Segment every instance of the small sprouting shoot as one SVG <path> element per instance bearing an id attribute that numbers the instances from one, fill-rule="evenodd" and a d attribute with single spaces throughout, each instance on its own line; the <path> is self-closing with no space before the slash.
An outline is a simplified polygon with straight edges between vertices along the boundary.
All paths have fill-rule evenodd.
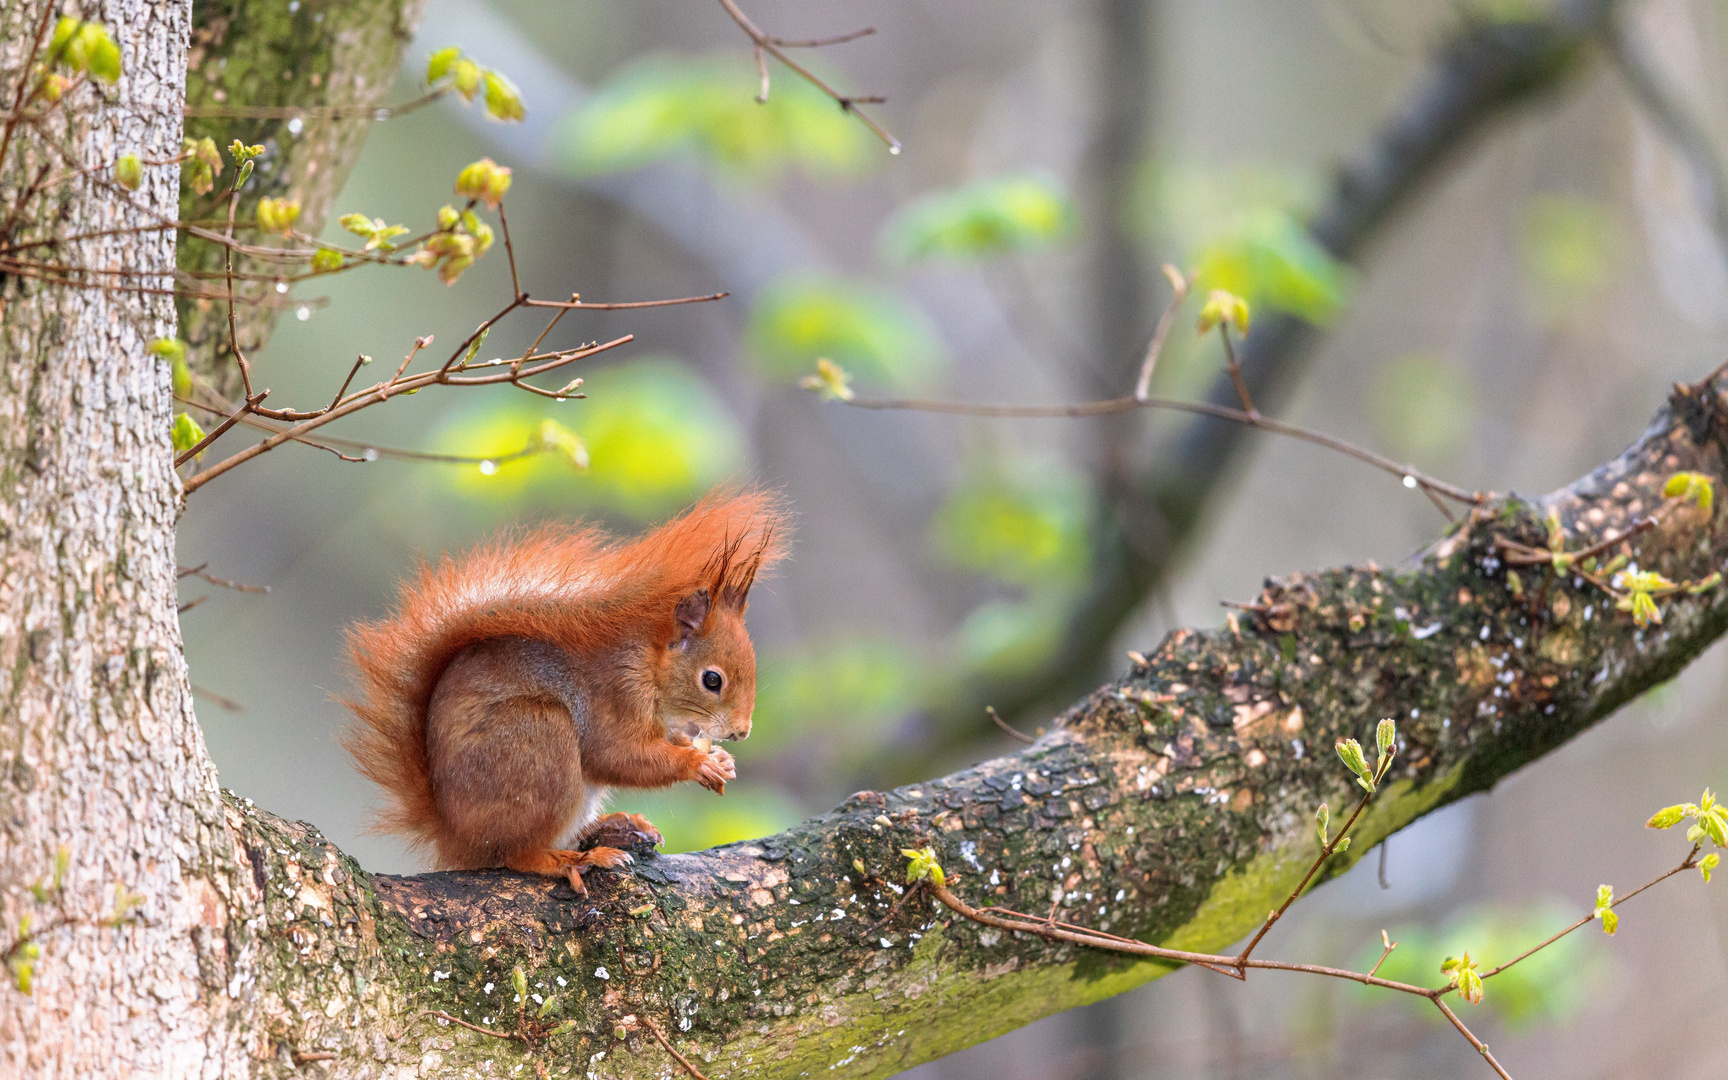
<path id="1" fill-rule="evenodd" d="M 245 184 L 252 174 L 256 159 L 264 154 L 266 148 L 261 144 L 248 145 L 236 137 L 231 143 L 228 149 L 236 164 L 238 170 L 234 184 L 235 191 Z"/>
<path id="2" fill-rule="evenodd" d="M 1612 583 L 1624 593 L 1615 601 L 1617 610 L 1631 612 L 1636 627 L 1643 628 L 1652 623 L 1660 624 L 1663 616 L 1654 598 L 1676 591 L 1680 586 L 1657 571 L 1640 571 L 1634 565 L 1616 574 Z"/>
<path id="3" fill-rule="evenodd" d="M 143 176 L 142 163 L 136 154 L 124 154 L 115 161 L 114 174 L 115 182 L 128 191 L 137 191 L 141 185 Z"/>
<path id="4" fill-rule="evenodd" d="M 172 446 L 177 455 L 183 454 L 199 444 L 205 438 L 205 433 L 197 422 L 186 411 L 176 415 L 171 430 Z"/>
<path id="5" fill-rule="evenodd" d="M 455 194 L 462 197 L 481 201 L 491 208 L 497 210 L 512 181 L 512 170 L 508 167 L 500 166 L 488 156 L 466 166 L 459 173 L 454 186 Z"/>
<path id="6" fill-rule="evenodd" d="M 301 211 L 300 200 L 281 197 L 265 197 L 259 200 L 256 211 L 256 220 L 258 227 L 262 232 L 289 235 Z"/>
<path id="7" fill-rule="evenodd" d="M 187 346 L 184 341 L 176 338 L 156 338 L 147 347 L 148 352 L 170 363 L 172 389 L 175 396 L 182 398 L 189 397 L 192 391 L 192 376 L 187 357 Z"/>
<path id="8" fill-rule="evenodd" d="M 1614 903 L 1613 891 L 1611 885 L 1603 884 L 1598 887 L 1592 918 L 1601 920 L 1603 932 L 1611 936 L 1617 931 L 1618 915 L 1613 909 Z"/>
<path id="9" fill-rule="evenodd" d="M 921 849 L 902 849 L 902 855 L 909 860 L 906 876 L 907 884 L 913 884 L 928 878 L 935 886 L 945 886 L 945 874 L 932 848 L 925 847 Z"/>
<path id="10" fill-rule="evenodd" d="M 554 420 L 547 418 L 542 420 L 536 434 L 535 448 L 556 455 L 577 472 L 585 472 L 589 468 L 590 460 L 585 445 L 579 436 Z"/>
<path id="11" fill-rule="evenodd" d="M 379 250 L 389 252 L 394 250 L 393 239 L 410 231 L 407 226 L 387 224 L 382 218 L 370 218 L 361 213 L 350 213 L 339 218 L 338 223 L 346 230 L 366 240 L 365 251 Z"/>
<path id="12" fill-rule="evenodd" d="M 840 365 L 825 357 L 817 359 L 817 369 L 815 373 L 801 378 L 798 385 L 804 389 L 819 394 L 824 401 L 851 401 L 856 395 L 850 385 L 850 374 Z"/>
<path id="13" fill-rule="evenodd" d="M 525 118 L 525 109 L 518 88 L 499 71 L 479 65 L 458 46 L 449 46 L 436 51 L 429 57 L 426 79 L 429 86 L 449 85 L 468 103 L 483 94 L 487 115 L 492 119 L 505 122 L 518 122 Z"/>
<path id="14" fill-rule="evenodd" d="M 1707 514 L 1713 510 L 1713 482 L 1711 478 L 1701 473 L 1689 471 L 1674 473 L 1666 482 L 1663 489 L 1663 495 L 1672 498 L 1679 498 L 1696 506 Z"/>
<path id="15" fill-rule="evenodd" d="M 1449 976 L 1451 987 L 1456 990 L 1463 999 L 1472 1005 L 1479 1004 L 1483 997 L 1483 985 L 1481 977 L 1477 970 L 1477 964 L 1467 951 L 1461 957 L 1448 956 L 1441 964 L 1441 972 Z"/>
<path id="16" fill-rule="evenodd" d="M 1316 812 L 1316 832 L 1320 848 L 1324 850 L 1330 842 L 1329 835 L 1329 809 L 1327 803 L 1321 803 Z"/>
<path id="17" fill-rule="evenodd" d="M 109 31 L 100 24 L 68 16 L 58 21 L 49 45 L 47 56 L 49 66 L 62 66 L 74 72 L 111 85 L 117 82 L 121 74 L 121 51 Z M 44 88 L 49 92 L 50 100 L 56 100 L 67 85 L 63 80 L 54 84 L 51 90 L 47 80 L 48 72 L 44 69 Z"/>
<path id="18" fill-rule="evenodd" d="M 181 156 L 185 161 L 187 171 L 186 180 L 193 193 L 201 195 L 210 192 L 214 187 L 215 179 L 224 169 L 224 161 L 212 138 L 207 136 L 200 139 L 183 138 Z"/>
<path id="19" fill-rule="evenodd" d="M 1242 298 L 1224 289 L 1212 289 L 1202 308 L 1197 321 L 1197 332 L 1203 335 L 1219 325 L 1233 326 L 1239 336 L 1246 336 L 1249 329 L 1250 317 L 1249 304 Z"/>

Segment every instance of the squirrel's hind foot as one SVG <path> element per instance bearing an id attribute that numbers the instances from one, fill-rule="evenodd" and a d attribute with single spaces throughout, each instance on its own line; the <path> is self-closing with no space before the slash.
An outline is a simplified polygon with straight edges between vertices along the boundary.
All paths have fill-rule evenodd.
<path id="1" fill-rule="evenodd" d="M 612 847 L 598 846 L 582 851 L 543 849 L 526 852 L 511 859 L 506 865 L 509 869 L 551 877 L 564 877 L 579 896 L 587 894 L 583 876 L 592 867 L 615 869 L 634 861 L 629 853 Z"/>
<path id="2" fill-rule="evenodd" d="M 651 850 L 665 842 L 662 835 L 643 815 L 615 812 L 598 817 L 581 832 L 581 843 L 586 845 L 591 843 L 612 848 L 627 849 L 640 847 Z"/>

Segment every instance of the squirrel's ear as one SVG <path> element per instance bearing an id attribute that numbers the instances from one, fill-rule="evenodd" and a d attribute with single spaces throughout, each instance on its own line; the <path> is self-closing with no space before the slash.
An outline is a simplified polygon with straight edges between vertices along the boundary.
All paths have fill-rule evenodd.
<path id="1" fill-rule="evenodd" d="M 710 609 L 710 595 L 708 589 L 702 589 L 688 595 L 679 601 L 674 612 L 678 633 L 677 642 L 684 642 L 702 630 Z"/>

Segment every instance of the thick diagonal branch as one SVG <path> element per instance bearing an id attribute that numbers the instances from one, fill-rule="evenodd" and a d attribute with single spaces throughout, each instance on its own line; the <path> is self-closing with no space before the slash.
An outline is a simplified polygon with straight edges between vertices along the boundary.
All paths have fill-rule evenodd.
<path id="1" fill-rule="evenodd" d="M 1404 567 L 1346 567 L 1273 581 L 1235 630 L 1175 631 L 1128 679 L 1097 689 L 1032 747 L 938 780 L 853 796 L 833 812 L 772 838 L 696 854 L 644 858 L 628 875 L 594 874 L 585 900 L 560 885 L 496 871 L 390 878 L 367 875 L 311 830 L 233 805 L 232 828 L 254 862 L 257 889 L 228 920 L 237 955 L 256 957 L 256 999 L 284 1056 L 336 1053 L 338 1075 L 415 1062 L 423 1077 L 464 1075 L 489 1060 L 496 1071 L 598 1067 L 609 1077 L 665 1076 L 674 1068 L 648 1023 L 706 1076 L 887 1075 L 1066 1008 L 1125 990 L 1172 968 L 967 922 L 896 885 L 904 848 L 932 846 L 971 902 L 1051 914 L 1057 920 L 1192 953 L 1215 953 L 1253 931 L 1310 867 L 1317 848 L 1310 815 L 1320 801 L 1342 806 L 1352 788 L 1330 749 L 1339 736 L 1369 737 L 1379 716 L 1398 716 L 1401 745 L 1378 795 L 1354 828 L 1353 856 L 1431 809 L 1490 786 L 1680 669 L 1728 628 L 1728 589 L 1664 597 L 1661 622 L 1640 629 L 1596 586 L 1578 577 L 1511 579 L 1501 541 L 1545 545 L 1547 512 L 1558 512 L 1571 550 L 1621 534 L 1639 565 L 1675 580 L 1703 580 L 1728 562 L 1728 538 L 1713 512 L 1682 505 L 1636 534 L 1673 472 L 1692 469 L 1724 485 L 1728 396 L 1685 388 L 1662 410 L 1639 444 L 1586 478 L 1539 501 L 1492 501 Z M 493 1034 L 440 1021 L 440 1012 Z"/>

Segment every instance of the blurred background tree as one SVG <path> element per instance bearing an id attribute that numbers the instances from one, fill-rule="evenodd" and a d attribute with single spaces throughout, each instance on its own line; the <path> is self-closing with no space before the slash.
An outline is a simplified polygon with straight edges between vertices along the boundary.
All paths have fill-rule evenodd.
<path id="1" fill-rule="evenodd" d="M 1644 0 L 1619 6 L 1618 37 L 1599 19 L 1615 5 L 1449 0 L 1105 0 L 1094 3 L 757 5 L 751 15 L 778 34 L 819 36 L 874 24 L 876 35 L 812 55 L 817 71 L 890 100 L 873 111 L 905 144 L 897 157 L 823 96 L 781 70 L 761 106 L 748 44 L 719 9 L 514 0 L 428 0 L 392 101 L 416 97 L 431 52 L 455 43 L 520 85 L 528 117 L 507 127 L 453 101 L 375 125 L 332 209 L 414 221 L 448 198 L 448 177 L 483 154 L 517 169 L 510 207 L 526 289 L 602 301 L 732 291 L 717 305 L 570 316 L 547 342 L 557 348 L 634 331 L 637 344 L 590 363 L 586 400 L 557 403 L 506 389 L 412 399 L 331 430 L 357 439 L 461 455 L 503 457 L 551 417 L 583 438 L 591 464 L 584 474 L 548 457 L 477 465 L 350 464 L 289 447 L 198 493 L 180 527 L 181 562 L 274 588 L 268 597 L 220 593 L 183 619 L 193 680 L 243 707 L 198 706 L 224 784 L 287 817 L 305 816 L 375 871 L 420 869 L 392 840 L 363 833 L 374 794 L 339 749 L 342 626 L 379 613 L 412 563 L 519 522 L 586 515 L 631 532 L 730 477 L 784 486 L 800 518 L 794 559 L 752 605 L 763 687 L 755 737 L 738 749 L 740 780 L 721 801 L 699 791 L 617 796 L 615 807 L 650 813 L 676 851 L 772 832 L 864 786 L 934 774 L 1005 748 L 981 706 L 995 703 L 1029 730 L 1174 626 L 1218 623 L 1220 598 L 1250 599 L 1264 573 L 1405 555 L 1444 524 L 1427 499 L 1334 454 L 1165 414 L 1082 421 L 1000 421 L 839 410 L 795 388 L 819 356 L 841 362 L 867 391 L 1049 403 L 1125 393 L 1167 292 L 1155 266 L 1171 260 L 1256 302 L 1249 364 L 1262 408 L 1376 448 L 1469 487 L 1535 492 L 1561 484 L 1627 443 L 1670 383 L 1709 371 L 1728 347 L 1728 285 L 1708 158 L 1728 131 L 1728 26 L 1709 0 Z M 1455 933 L 1512 941 L 1558 897 L 1586 896 L 1609 866 L 1632 878 L 1666 859 L 1637 835 L 1647 807 L 1722 779 L 1728 735 L 1701 728 L 1725 675 L 1721 652 L 1489 795 L 1456 805 L 1392 839 L 1380 883 L 1372 857 L 1278 928 L 1288 947 L 1317 960 L 1352 961 L 1364 920 L 1423 927 L 1439 953 Z M 930 1078 L 1156 1076 L 1477 1075 L 1448 1032 L 1346 987 L 1170 978 L 915 1071 Z M 1609 956 L 1589 946 L 1528 974 L 1486 1036 L 1558 1076 L 1717 1076 L 1727 1070 L 1721 939 L 1728 911 L 1716 890 L 1655 894 Z M 459 341 L 507 291 L 507 266 L 494 257 L 446 290 L 424 275 L 372 274 L 362 288 L 297 286 L 261 364 L 280 397 L 304 400 L 339 382 L 356 351 L 395 356 L 419 333 Z M 1493 91 L 1379 202 L 1337 178 L 1340 162 L 1381 163 L 1451 74 L 1489 71 Z M 1159 393 L 1203 396 L 1218 378 L 1218 346 L 1179 329 L 1157 372 Z M 504 326 L 484 347 L 499 356 L 529 344 L 526 326 Z"/>

